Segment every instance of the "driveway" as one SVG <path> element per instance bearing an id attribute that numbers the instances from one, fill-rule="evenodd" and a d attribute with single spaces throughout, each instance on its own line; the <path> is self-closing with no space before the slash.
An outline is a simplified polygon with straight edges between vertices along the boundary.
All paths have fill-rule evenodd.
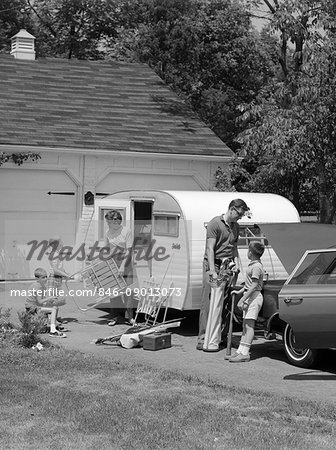
<path id="1" fill-rule="evenodd" d="M 183 322 L 181 327 L 173 330 L 171 348 L 158 351 L 147 351 L 140 348 L 124 349 L 112 343 L 101 345 L 92 344 L 93 340 L 101 337 L 118 334 L 127 329 L 126 325 L 107 326 L 108 316 L 105 312 L 95 309 L 84 312 L 78 309 L 72 299 L 68 299 L 67 304 L 61 308 L 60 315 L 68 320 L 67 326 L 68 330 L 66 339 L 49 338 L 54 342 L 65 348 L 93 354 L 97 357 L 107 359 L 134 362 L 163 369 L 167 369 L 189 375 L 205 377 L 225 385 L 239 387 L 302 399 L 326 402 L 336 404 L 336 353 L 331 351 L 317 370 L 296 368 L 287 363 L 279 341 L 266 341 L 262 335 L 257 335 L 252 348 L 252 357 L 250 363 L 240 364 L 233 364 L 224 360 L 225 350 L 215 353 L 207 353 L 196 350 L 197 320 L 197 315 L 190 316 Z M 24 298 L 10 296 L 9 292 L 0 285 L 0 306 L 11 308 L 13 318 L 16 320 L 16 312 L 23 309 Z M 239 343 L 239 333 L 234 333 L 234 342 Z"/>

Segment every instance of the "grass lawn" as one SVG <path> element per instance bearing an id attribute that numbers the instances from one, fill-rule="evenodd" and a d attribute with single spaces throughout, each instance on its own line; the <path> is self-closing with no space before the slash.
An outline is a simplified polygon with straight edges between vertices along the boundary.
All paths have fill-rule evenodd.
<path id="1" fill-rule="evenodd" d="M 336 445 L 335 426 L 336 410 L 333 406 L 273 396 L 224 386 L 207 379 L 200 379 L 138 365 L 130 365 L 119 361 L 111 362 L 55 347 L 46 348 L 40 352 L 11 345 L 0 340 L 0 391 L 1 405 L 0 428 L 0 449 L 124 449 L 334 449 Z"/>

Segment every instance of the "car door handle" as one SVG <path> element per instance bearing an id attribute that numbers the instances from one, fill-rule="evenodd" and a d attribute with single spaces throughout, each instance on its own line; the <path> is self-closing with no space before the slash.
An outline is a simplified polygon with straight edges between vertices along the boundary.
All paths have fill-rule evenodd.
<path id="1" fill-rule="evenodd" d="M 295 298 L 286 297 L 288 298 L 284 298 L 284 302 L 287 304 L 291 303 L 292 302 L 297 302 L 301 303 L 303 300 L 303 298 L 293 297 Z"/>

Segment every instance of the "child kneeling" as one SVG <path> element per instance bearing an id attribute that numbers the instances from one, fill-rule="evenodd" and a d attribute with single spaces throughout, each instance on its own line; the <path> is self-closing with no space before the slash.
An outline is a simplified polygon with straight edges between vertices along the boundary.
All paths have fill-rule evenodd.
<path id="1" fill-rule="evenodd" d="M 250 242 L 248 250 L 248 258 L 250 262 L 246 271 L 244 287 L 238 291 L 232 291 L 232 294 L 237 294 L 244 293 L 236 306 L 243 311 L 243 332 L 241 338 L 239 347 L 229 360 L 229 362 L 237 363 L 250 361 L 250 349 L 254 336 L 255 323 L 257 319 L 260 310 L 263 304 L 263 297 L 261 293 L 263 286 L 264 270 L 260 259 L 264 252 L 265 246 L 259 242 Z"/>
<path id="2" fill-rule="evenodd" d="M 34 314 L 40 311 L 46 314 L 50 317 L 50 329 L 49 336 L 53 337 L 57 337 L 66 338 L 66 334 L 61 332 L 57 330 L 56 325 L 57 316 L 58 312 L 58 307 L 53 304 L 58 301 L 53 297 L 46 297 L 46 291 L 47 272 L 42 268 L 38 268 L 34 271 L 34 275 L 37 280 L 32 284 L 28 290 L 30 295 L 27 297 L 25 305 L 26 311 L 32 314 Z"/>

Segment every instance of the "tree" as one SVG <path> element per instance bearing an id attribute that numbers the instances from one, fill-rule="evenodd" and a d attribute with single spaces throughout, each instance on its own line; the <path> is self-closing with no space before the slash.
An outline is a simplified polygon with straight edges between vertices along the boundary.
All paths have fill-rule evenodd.
<path id="1" fill-rule="evenodd" d="M 10 38 L 18 32 L 23 26 L 31 27 L 31 23 L 28 17 L 28 11 L 27 7 L 26 0 L 2 0 L 0 6 L 0 53 L 9 53 L 10 49 Z"/>
<path id="2" fill-rule="evenodd" d="M 101 45 L 106 36 L 112 36 L 115 32 L 116 21 L 115 12 L 116 7 L 114 1 L 96 0 L 26 0 L 28 6 L 31 10 L 35 17 L 36 28 L 36 32 L 38 36 L 38 43 L 37 50 L 38 56 L 61 56 L 69 59 L 73 58 L 84 59 L 98 59 L 103 58 L 105 54 L 104 49 Z"/>
<path id="3" fill-rule="evenodd" d="M 336 212 L 336 110 L 336 35 L 333 31 L 326 34 L 321 45 L 315 45 L 311 51 L 305 68 L 306 72 L 301 84 L 300 95 L 305 105 L 305 114 L 308 118 L 307 139 L 310 144 L 308 151 L 318 190 L 319 198 L 320 220 L 324 223 L 330 223 L 334 220 Z"/>
<path id="4" fill-rule="evenodd" d="M 0 23 L 1 27 L 0 38 L 0 49 L 7 52 L 11 37 L 21 28 L 25 28 L 37 38 L 37 57 L 54 56 L 67 58 L 90 59 L 98 59 L 105 56 L 104 41 L 106 37 L 115 36 L 118 18 L 117 0 L 3 0 L 0 11 Z"/>
<path id="5" fill-rule="evenodd" d="M 334 159 L 334 138 L 332 131 L 335 124 L 335 115 L 333 111 L 335 68 L 332 63 L 334 56 L 333 48 L 334 40 L 332 29 L 334 22 L 332 15 L 333 5 L 324 2 L 291 0 L 275 1 L 266 0 L 262 2 L 270 8 L 271 19 L 267 29 L 279 32 L 278 74 L 260 93 L 255 101 L 241 105 L 242 114 L 240 118 L 247 127 L 240 136 L 242 162 L 235 162 L 232 172 L 235 185 L 250 190 L 278 192 L 288 197 L 301 210 L 306 207 L 308 199 L 320 209 L 320 222 L 331 222 L 335 215 L 335 194 L 333 173 L 335 168 Z M 314 187 L 316 188 L 315 198 L 311 194 Z M 328 172 L 325 167 L 331 167 Z"/>
<path id="6" fill-rule="evenodd" d="M 0 166 L 1 166 L 5 163 L 11 161 L 20 166 L 24 161 L 35 161 L 41 158 L 39 154 L 32 152 L 22 152 L 16 153 L 0 152 Z"/>
<path id="7" fill-rule="evenodd" d="M 236 145 L 234 139 L 239 129 L 236 119 L 239 113 L 236 107 L 239 103 L 252 101 L 272 72 L 272 63 L 269 55 L 259 43 L 259 37 L 250 30 L 250 17 L 239 4 L 228 1 L 207 1 L 155 0 L 151 2 L 141 2 L 147 5 L 147 14 L 142 15 L 142 23 L 137 25 L 137 37 L 134 41 L 134 50 L 140 60 L 147 63 L 180 95 L 185 98 L 200 116 L 216 133 L 222 140 L 232 147 Z"/>

